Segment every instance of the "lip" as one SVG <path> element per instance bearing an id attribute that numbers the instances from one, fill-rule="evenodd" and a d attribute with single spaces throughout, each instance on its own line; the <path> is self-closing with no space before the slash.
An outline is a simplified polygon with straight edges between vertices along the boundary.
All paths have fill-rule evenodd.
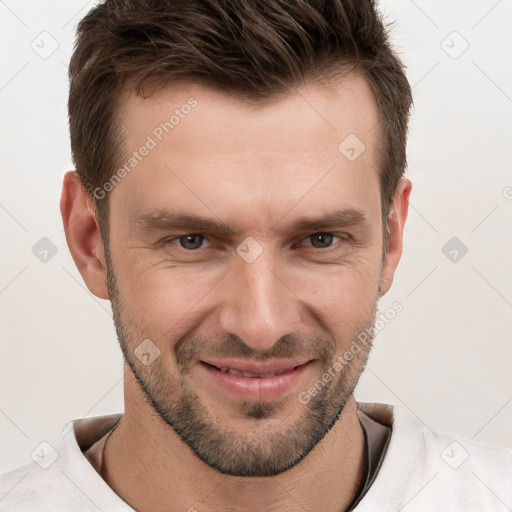
<path id="1" fill-rule="evenodd" d="M 265 401 L 277 399 L 297 386 L 315 360 L 276 360 L 265 363 L 255 363 L 239 360 L 209 360 L 199 362 L 198 367 L 215 386 L 228 393 L 236 398 L 248 401 Z M 248 377 L 220 371 L 222 367 L 232 369 L 251 374 L 260 375 L 256 377 Z M 273 376 L 262 376 L 274 373 L 281 373 Z"/>

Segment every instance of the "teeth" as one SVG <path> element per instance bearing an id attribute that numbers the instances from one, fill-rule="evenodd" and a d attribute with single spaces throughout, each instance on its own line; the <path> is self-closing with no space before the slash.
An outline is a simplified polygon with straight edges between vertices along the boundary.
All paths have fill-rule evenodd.
<path id="1" fill-rule="evenodd" d="M 245 377 L 252 378 L 259 377 L 259 375 L 258 374 L 254 374 L 246 372 L 242 372 L 242 375 Z"/>
<path id="2" fill-rule="evenodd" d="M 249 378 L 255 378 L 259 377 L 262 378 L 266 378 L 273 377 L 277 375 L 280 375 L 288 371 L 288 369 L 283 370 L 279 372 L 263 374 L 260 375 L 247 372 L 243 372 L 238 370 L 226 367 L 221 367 L 220 370 L 223 373 L 229 373 L 233 375 L 242 376 Z"/>

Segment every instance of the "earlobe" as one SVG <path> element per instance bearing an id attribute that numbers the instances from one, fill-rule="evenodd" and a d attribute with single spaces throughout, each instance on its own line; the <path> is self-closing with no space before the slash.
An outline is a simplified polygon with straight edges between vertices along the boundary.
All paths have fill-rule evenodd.
<path id="1" fill-rule="evenodd" d="M 64 176 L 60 207 L 67 243 L 75 263 L 88 289 L 96 296 L 105 300 L 109 299 L 108 290 L 106 284 L 106 269 L 104 249 L 100 234 L 98 223 L 92 205 L 92 200 L 80 181 L 78 174 L 74 171 L 69 171 Z"/>
<path id="2" fill-rule="evenodd" d="M 386 294 L 390 288 L 393 281 L 394 274 L 401 257 L 403 245 L 403 236 L 404 228 L 408 213 L 409 199 L 412 188 L 412 182 L 406 178 L 402 178 L 398 184 L 388 218 L 389 226 L 388 245 L 388 249 L 384 257 L 382 274 L 379 289 L 380 297 Z"/>

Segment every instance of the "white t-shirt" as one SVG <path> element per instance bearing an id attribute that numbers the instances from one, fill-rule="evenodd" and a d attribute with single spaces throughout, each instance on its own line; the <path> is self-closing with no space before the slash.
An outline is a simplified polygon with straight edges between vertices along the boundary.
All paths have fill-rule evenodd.
<path id="1" fill-rule="evenodd" d="M 391 428 L 391 434 L 373 482 L 354 509 L 358 512 L 458 512 L 510 512 L 512 508 L 512 450 L 451 435 L 435 435 L 403 407 L 380 404 L 358 403 L 359 416 L 366 415 L 376 422 Z M 54 448 L 47 444 L 34 454 L 35 461 L 0 476 L 0 512 L 130 512 L 134 510 L 115 494 L 91 464 L 83 452 L 104 437 L 121 415 L 115 414 L 74 420 L 66 424 L 58 441 Z M 323 509 L 320 504 L 318 511 L 331 512 Z"/>

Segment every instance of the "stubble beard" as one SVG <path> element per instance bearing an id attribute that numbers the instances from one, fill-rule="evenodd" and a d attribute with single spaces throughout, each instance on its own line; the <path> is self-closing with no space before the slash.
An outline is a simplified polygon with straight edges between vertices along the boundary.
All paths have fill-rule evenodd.
<path id="1" fill-rule="evenodd" d="M 324 336 L 307 340 L 293 335 L 282 337 L 269 351 L 257 353 L 236 337 L 228 336 L 219 341 L 209 341 L 193 332 L 182 337 L 173 347 L 177 372 L 163 365 L 164 357 L 158 357 L 147 367 L 134 355 L 135 348 L 146 337 L 136 319 L 127 309 L 120 295 L 107 250 L 107 281 L 117 334 L 123 356 L 144 394 L 146 400 L 161 420 L 173 430 L 201 461 L 223 474 L 244 477 L 264 477 L 278 475 L 294 467 L 302 461 L 328 433 L 338 420 L 353 392 L 367 361 L 373 339 L 367 340 L 364 345 L 338 373 L 331 370 L 337 357 L 335 341 Z M 232 422 L 226 420 L 220 421 L 216 411 L 208 412 L 191 386 L 190 363 L 196 353 L 204 354 L 206 349 L 222 357 L 243 357 L 262 360 L 271 357 L 299 357 L 313 352 L 319 368 L 316 380 L 305 385 L 304 391 L 317 382 L 317 394 L 306 403 L 301 402 L 298 395 L 279 400 L 255 402 L 235 401 L 230 403 Z M 376 300 L 373 308 L 366 314 L 349 338 L 342 344 L 346 351 L 350 342 L 355 343 L 359 332 L 373 332 L 378 304 Z M 289 420 L 295 409 L 286 416 L 279 414 L 293 400 L 301 410 L 294 421 Z M 329 371 L 336 375 L 329 382 L 318 384 Z M 245 428 L 234 429 L 235 420 L 238 425 L 243 420 Z M 165 341 L 159 347 L 165 350 Z"/>

